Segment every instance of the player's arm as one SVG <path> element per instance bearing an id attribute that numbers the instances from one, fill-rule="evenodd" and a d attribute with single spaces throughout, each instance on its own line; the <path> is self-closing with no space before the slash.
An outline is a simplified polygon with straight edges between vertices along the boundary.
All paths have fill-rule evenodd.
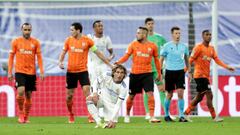
<path id="1" fill-rule="evenodd" d="M 186 72 L 189 71 L 187 72 L 191 73 L 191 66 L 189 60 L 189 56 L 188 55 L 184 55 L 184 57 L 186 68 Z"/>
<path id="2" fill-rule="evenodd" d="M 64 65 L 63 62 L 66 54 L 68 50 L 69 42 L 69 38 L 65 40 L 64 46 L 62 51 L 59 57 L 59 61 L 58 66 L 62 69 L 64 69 Z"/>
<path id="3" fill-rule="evenodd" d="M 160 57 L 159 62 L 160 60 L 160 65 L 162 66 L 165 58 L 165 56 L 166 58 L 168 53 L 167 52 L 166 45 L 164 45 L 162 50 L 160 52 Z"/>
<path id="4" fill-rule="evenodd" d="M 108 51 L 110 55 L 108 59 L 110 62 L 115 56 L 115 54 L 113 52 L 113 48 L 109 48 Z"/>
<path id="5" fill-rule="evenodd" d="M 11 45 L 11 50 L 9 52 L 8 69 L 8 77 L 9 81 L 12 81 L 13 79 L 12 71 L 13 67 L 14 59 L 16 51 L 16 42 L 18 41 L 14 40 Z"/>
<path id="6" fill-rule="evenodd" d="M 92 85 L 91 88 L 92 86 L 92 92 L 91 90 L 92 94 L 92 101 L 95 103 L 97 103 L 98 99 L 99 101 L 99 97 L 98 93 L 100 88 L 101 78 L 99 77 L 96 79 L 95 80 Z"/>
<path id="7" fill-rule="evenodd" d="M 40 71 L 40 76 L 41 80 L 44 80 L 44 74 L 43 61 L 41 53 L 41 49 L 40 44 L 41 43 L 37 42 L 37 49 L 36 53 L 37 51 L 37 56 L 38 64 Z"/>
<path id="8" fill-rule="evenodd" d="M 64 69 L 64 66 L 63 61 L 67 52 L 67 51 L 63 49 L 63 50 L 60 55 L 59 58 L 59 63 L 58 64 L 61 69 Z"/>
<path id="9" fill-rule="evenodd" d="M 214 51 L 216 50 L 213 50 L 213 58 L 216 63 L 220 66 L 221 66 L 226 69 L 232 72 L 236 71 L 234 70 L 236 69 L 228 65 L 221 61 L 217 55 L 218 54 Z"/>
<path id="10" fill-rule="evenodd" d="M 193 49 L 191 54 L 189 58 L 189 64 L 192 65 L 192 64 L 199 56 L 201 52 L 201 50 L 200 46 L 195 46 Z"/>
<path id="11" fill-rule="evenodd" d="M 120 93 L 117 101 L 114 107 L 113 112 L 113 113 L 109 122 L 108 123 L 108 128 L 115 128 L 116 124 L 117 123 L 113 120 L 117 119 L 119 111 L 125 98 L 127 94 L 127 90 L 123 89 L 119 90 L 122 92 Z"/>
<path id="12" fill-rule="evenodd" d="M 132 45 L 131 43 L 127 49 L 126 54 L 125 52 L 124 56 L 122 56 L 119 60 L 114 63 L 117 64 L 121 64 L 127 61 L 133 52 Z"/>
<path id="13" fill-rule="evenodd" d="M 160 61 L 158 57 L 159 56 L 157 47 L 155 45 L 153 50 L 154 52 L 153 51 L 154 55 L 154 60 L 158 74 L 158 79 L 161 80 L 161 66 Z"/>
<path id="14" fill-rule="evenodd" d="M 110 55 L 108 59 L 110 62 L 115 56 L 115 54 L 113 52 L 112 42 L 110 38 L 111 37 L 107 37 L 107 49 Z"/>
<path id="15" fill-rule="evenodd" d="M 98 57 L 99 58 L 107 65 L 112 68 L 113 68 L 113 66 L 109 61 L 104 55 L 103 53 L 99 51 L 95 45 L 91 47 L 91 51 L 95 53 Z"/>

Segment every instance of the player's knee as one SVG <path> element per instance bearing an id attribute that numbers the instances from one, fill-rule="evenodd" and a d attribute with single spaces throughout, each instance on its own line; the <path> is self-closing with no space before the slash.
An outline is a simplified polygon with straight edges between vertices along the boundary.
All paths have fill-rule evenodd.
<path id="1" fill-rule="evenodd" d="M 67 95 L 67 96 L 66 100 L 69 101 L 73 99 L 73 95 Z"/>

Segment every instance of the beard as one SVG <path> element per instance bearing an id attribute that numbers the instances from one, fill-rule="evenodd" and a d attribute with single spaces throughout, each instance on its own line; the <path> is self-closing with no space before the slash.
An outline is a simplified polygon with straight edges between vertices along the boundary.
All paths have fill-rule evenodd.
<path id="1" fill-rule="evenodd" d="M 30 38 L 30 34 L 24 34 L 23 36 L 24 38 L 29 39 Z"/>
<path id="2" fill-rule="evenodd" d="M 144 40 L 142 39 L 137 39 L 138 42 L 142 42 Z"/>

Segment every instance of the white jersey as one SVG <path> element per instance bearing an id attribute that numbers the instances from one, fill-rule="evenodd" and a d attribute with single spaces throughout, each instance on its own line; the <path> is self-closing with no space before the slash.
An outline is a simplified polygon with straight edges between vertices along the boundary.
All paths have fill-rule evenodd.
<path id="1" fill-rule="evenodd" d="M 122 103 L 125 98 L 127 95 L 128 90 L 127 86 L 124 81 L 122 83 L 118 84 L 114 82 L 112 77 L 109 75 L 105 74 L 98 77 L 95 81 L 92 87 L 93 88 L 93 92 L 97 92 L 99 96 L 99 100 L 97 105 L 99 109 L 100 108 L 103 108 L 103 113 L 105 121 L 108 121 L 112 119 L 112 117 L 114 121 L 117 122 L 118 115 L 118 111 L 115 110 L 118 110 L 114 108 L 120 108 L 121 106 L 121 104 L 116 104 L 118 103 Z"/>
<path id="2" fill-rule="evenodd" d="M 104 35 L 100 38 L 99 38 L 92 34 L 90 34 L 86 35 L 94 41 L 94 45 L 96 46 L 98 50 L 102 52 L 105 56 L 106 56 L 110 55 L 108 53 L 108 49 L 111 49 L 112 48 L 112 44 L 111 40 L 109 36 Z M 105 65 L 103 61 L 96 56 L 93 52 L 89 51 L 88 62 L 89 65 L 91 66 L 91 65 L 95 66 L 96 65 L 98 66 L 103 64 Z"/>
<path id="3" fill-rule="evenodd" d="M 96 78 L 106 72 L 107 72 L 108 68 L 110 70 L 108 66 L 99 58 L 98 59 L 97 55 L 90 51 L 89 50 L 88 59 L 88 69 L 90 81 L 91 85 L 95 80 Z M 111 49 L 112 47 L 112 43 L 110 37 L 108 36 L 103 35 L 101 38 L 98 38 L 91 34 L 86 35 L 93 40 L 95 45 L 99 51 L 100 51 L 106 56 L 108 56 L 108 49 Z"/>

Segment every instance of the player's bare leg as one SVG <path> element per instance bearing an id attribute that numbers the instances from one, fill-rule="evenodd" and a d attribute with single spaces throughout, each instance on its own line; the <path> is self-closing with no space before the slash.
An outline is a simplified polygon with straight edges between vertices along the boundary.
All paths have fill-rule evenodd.
<path id="1" fill-rule="evenodd" d="M 82 87 L 84 94 L 84 96 L 87 97 L 90 95 L 90 85 L 85 85 Z M 95 122 L 91 114 L 88 113 L 88 122 L 90 123 L 94 123 Z"/>
<path id="2" fill-rule="evenodd" d="M 207 101 L 207 105 L 210 112 L 211 116 L 213 120 L 213 121 L 217 122 L 221 122 L 224 120 L 222 118 L 216 117 L 216 113 L 212 103 L 213 95 L 211 91 L 207 91 L 206 93 Z"/>

